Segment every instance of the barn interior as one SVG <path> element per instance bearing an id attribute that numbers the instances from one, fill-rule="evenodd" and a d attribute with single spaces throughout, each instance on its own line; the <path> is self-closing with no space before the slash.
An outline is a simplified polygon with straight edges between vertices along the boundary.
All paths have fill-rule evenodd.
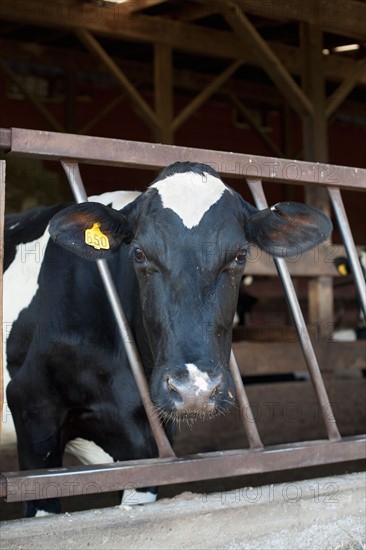
<path id="1" fill-rule="evenodd" d="M 366 169 L 366 4 L 360 0 L 281 0 L 266 2 L 247 0 L 224 1 L 127 0 L 122 3 L 74 0 L 18 0 L 0 2 L 0 129 L 23 128 L 234 152 L 288 159 L 289 165 L 302 160 L 320 164 L 331 173 L 335 165 Z M 326 435 L 319 408 L 275 266 L 253 262 L 248 268 L 241 289 L 243 311 L 233 331 L 234 349 L 264 445 L 324 439 Z M 365 397 L 366 350 L 364 340 L 356 338 L 366 332 L 351 272 L 337 269 L 346 252 L 325 188 L 265 182 L 264 187 L 269 204 L 293 199 L 316 206 L 333 217 L 334 233 L 319 256 L 302 263 L 293 280 L 342 437 L 363 434 L 366 414 Z M 0 146 L 0 159 L 7 160 L 5 213 L 28 210 L 36 206 L 73 201 L 68 182 L 58 162 L 8 156 Z M 178 455 L 248 447 L 238 412 L 194 427 L 182 426 L 174 448 Z M 361 470 L 365 465 L 360 460 L 328 466 L 254 476 L 161 488 L 161 496 L 171 496 L 185 489 L 200 492 L 255 484 Z M 88 195 L 121 189 L 143 191 L 156 176 L 156 171 L 83 164 L 80 170 Z M 358 254 L 366 250 L 365 194 L 351 190 L 341 191 Z M 71 498 L 64 502 L 68 510 L 115 503 L 115 495 L 106 500 L 89 495 L 76 503 Z M 229 177 L 224 179 L 249 202 L 253 200 L 244 180 Z M 0 503 L 3 517 L 19 517 L 21 505 Z M 17 469 L 13 453 L 1 456 L 1 472 Z M 345 329 L 354 333 L 354 341 L 336 342 L 334 334 Z"/>

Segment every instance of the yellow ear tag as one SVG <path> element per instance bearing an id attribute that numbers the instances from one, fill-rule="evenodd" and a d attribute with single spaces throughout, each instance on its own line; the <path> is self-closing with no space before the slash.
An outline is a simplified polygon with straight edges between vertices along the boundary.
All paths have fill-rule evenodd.
<path id="1" fill-rule="evenodd" d="M 348 274 L 347 269 L 345 264 L 341 264 L 338 266 L 338 270 L 341 275 L 346 276 Z"/>
<path id="2" fill-rule="evenodd" d="M 100 224 L 101 223 L 97 222 L 93 224 L 92 228 L 85 230 L 85 243 L 88 245 L 93 247 L 98 250 L 103 249 L 109 249 L 110 247 L 108 237 L 101 232 L 100 228 Z"/>

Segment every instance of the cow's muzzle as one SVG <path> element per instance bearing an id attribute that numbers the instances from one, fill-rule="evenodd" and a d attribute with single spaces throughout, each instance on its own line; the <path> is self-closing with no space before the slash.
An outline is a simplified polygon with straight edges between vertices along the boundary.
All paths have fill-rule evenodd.
<path id="1" fill-rule="evenodd" d="M 158 389 L 155 385 L 155 389 L 152 393 L 153 400 L 158 407 L 159 413 L 163 419 L 180 420 L 191 420 L 200 418 L 203 419 L 215 416 L 224 412 L 235 403 L 234 390 L 225 378 L 222 373 L 217 374 L 213 376 L 191 364 L 187 364 L 183 372 L 167 374 L 160 381 Z"/>

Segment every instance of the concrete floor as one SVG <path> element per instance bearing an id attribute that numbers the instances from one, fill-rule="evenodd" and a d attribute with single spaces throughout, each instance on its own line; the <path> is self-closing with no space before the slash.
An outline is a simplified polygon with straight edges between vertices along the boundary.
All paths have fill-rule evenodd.
<path id="1" fill-rule="evenodd" d="M 89 549 L 131 549 L 148 550 L 199 549 L 261 549 L 364 550 L 366 541 L 365 524 L 365 496 L 366 480 L 364 472 L 340 476 L 334 476 L 245 488 L 208 494 L 184 493 L 172 499 L 162 499 L 153 504 L 135 507 L 123 506 L 30 519 L 6 521 L 1 524 L 0 539 L 1 549 L 44 550 Z"/>

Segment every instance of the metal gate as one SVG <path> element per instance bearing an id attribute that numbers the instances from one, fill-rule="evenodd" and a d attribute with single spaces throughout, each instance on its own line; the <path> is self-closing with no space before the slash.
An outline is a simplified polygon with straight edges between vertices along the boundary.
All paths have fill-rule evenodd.
<path id="1" fill-rule="evenodd" d="M 231 353 L 230 368 L 234 381 L 242 421 L 249 443 L 249 449 L 202 453 L 182 458 L 176 457 L 154 411 L 142 365 L 105 260 L 98 260 L 98 267 L 109 298 L 130 363 L 159 450 L 159 458 L 91 466 L 2 473 L 0 477 L 0 496 L 10 502 L 44 498 L 51 486 L 53 496 L 63 497 L 84 494 L 86 485 L 90 492 L 107 492 L 121 490 L 127 485 L 134 488 L 229 477 L 362 459 L 365 455 L 366 436 L 362 435 L 344 438 L 340 436 L 311 341 L 285 260 L 274 258 L 289 303 L 301 346 L 318 401 L 327 433 L 328 439 L 267 447 L 263 446 L 234 355 Z M 160 169 L 175 161 L 190 161 L 210 164 L 223 176 L 246 180 L 256 205 L 260 209 L 268 207 L 261 180 L 286 184 L 315 185 L 327 188 L 351 266 L 362 310 L 366 318 L 365 283 L 341 195 L 341 190 L 366 191 L 366 170 L 361 169 L 233 153 L 104 138 L 100 138 L 14 128 L 0 130 L 0 149 L 12 156 L 21 156 L 61 162 L 76 200 L 80 202 L 87 200 L 77 163 L 102 164 L 111 166 L 150 169 Z"/>

